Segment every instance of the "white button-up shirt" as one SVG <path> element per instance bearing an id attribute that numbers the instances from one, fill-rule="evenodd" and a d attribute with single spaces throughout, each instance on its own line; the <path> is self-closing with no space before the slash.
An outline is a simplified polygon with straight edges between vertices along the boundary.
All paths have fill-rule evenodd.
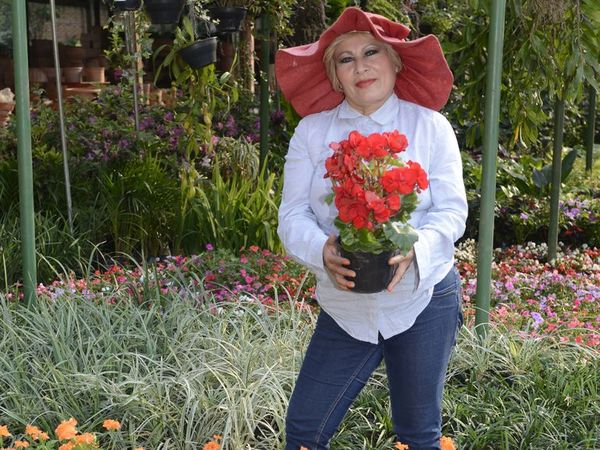
<path id="1" fill-rule="evenodd" d="M 443 279 L 454 263 L 454 242 L 463 235 L 468 210 L 462 174 L 462 163 L 454 131 L 445 117 L 437 112 L 403 100 L 393 94 L 373 115 L 365 116 L 351 108 L 346 100 L 334 109 L 307 116 L 300 121 L 291 139 L 284 168 L 284 183 L 282 201 L 280 206 L 278 232 L 288 254 L 314 272 L 317 279 L 316 293 L 319 304 L 336 322 L 339 326 L 356 339 L 377 344 L 380 333 L 385 340 L 410 328 L 419 314 L 429 303 L 434 285 Z M 391 293 L 387 291 L 371 294 L 360 294 L 338 289 L 328 275 L 323 262 L 323 247 L 329 235 L 339 233 L 333 222 L 338 213 L 334 203 L 327 204 L 324 199 L 332 190 L 330 178 L 324 178 L 326 158 L 333 154 L 328 144 L 346 139 L 353 129 L 365 135 L 397 130 L 407 136 L 409 148 L 399 156 L 405 161 L 417 161 L 428 174 L 429 188 L 419 194 L 419 202 L 409 221 L 418 233 L 418 240 L 414 246 L 415 258 L 402 280 Z"/>

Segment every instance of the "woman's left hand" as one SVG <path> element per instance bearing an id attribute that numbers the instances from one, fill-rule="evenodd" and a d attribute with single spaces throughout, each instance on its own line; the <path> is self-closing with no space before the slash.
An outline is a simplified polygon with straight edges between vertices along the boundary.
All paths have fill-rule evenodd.
<path id="1" fill-rule="evenodd" d="M 405 255 L 398 255 L 393 257 L 389 259 L 388 263 L 391 265 L 398 265 L 397 269 L 393 278 L 387 287 L 387 292 L 392 292 L 395 286 L 400 282 L 411 263 L 414 258 L 414 249 L 412 249 Z"/>

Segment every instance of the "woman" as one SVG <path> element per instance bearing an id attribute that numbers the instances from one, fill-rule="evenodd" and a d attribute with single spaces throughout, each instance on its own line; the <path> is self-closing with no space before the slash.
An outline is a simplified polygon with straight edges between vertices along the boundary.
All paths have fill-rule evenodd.
<path id="1" fill-rule="evenodd" d="M 279 215 L 279 234 L 288 253 L 312 270 L 317 276 L 317 296 L 321 311 L 291 398 L 286 421 L 286 449 L 327 449 L 331 438 L 354 400 L 374 370 L 384 359 L 387 373 L 394 430 L 399 440 L 411 449 L 438 449 L 441 432 L 441 401 L 446 369 L 457 331 L 462 322 L 459 279 L 454 266 L 454 243 L 464 232 L 467 210 L 460 154 L 452 127 L 438 111 L 446 102 L 452 85 L 452 77 L 436 37 L 428 36 L 412 41 L 404 41 L 410 29 L 377 15 L 366 13 L 356 8 L 348 8 L 316 43 L 278 51 L 276 59 L 276 73 L 283 93 L 302 117 L 291 140 L 284 170 L 284 186 Z M 347 266 L 350 261 L 339 256 L 333 222 L 337 214 L 335 206 L 324 201 L 331 190 L 330 180 L 325 178 L 325 160 L 331 153 L 329 143 L 344 140 L 353 129 L 365 134 L 397 130 L 407 136 L 409 145 L 404 158 L 419 162 L 428 174 L 430 187 L 419 195 L 419 204 L 409 221 L 418 232 L 418 240 L 408 255 L 392 257 L 388 263 L 398 265 L 396 273 L 386 290 L 373 294 L 352 293 L 354 273 Z"/>

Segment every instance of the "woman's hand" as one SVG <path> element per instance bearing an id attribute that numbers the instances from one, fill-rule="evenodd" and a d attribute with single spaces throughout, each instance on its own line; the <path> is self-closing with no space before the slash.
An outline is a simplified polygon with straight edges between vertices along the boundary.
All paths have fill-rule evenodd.
<path id="1" fill-rule="evenodd" d="M 355 277 L 355 272 L 345 267 L 351 264 L 349 260 L 340 256 L 340 254 L 335 235 L 330 235 L 323 248 L 323 262 L 332 279 L 336 282 L 338 288 L 342 290 L 348 290 L 354 286 L 354 282 L 348 280 L 343 277 Z"/>
<path id="2" fill-rule="evenodd" d="M 414 249 L 411 249 L 405 256 L 401 255 L 398 255 L 391 258 L 388 260 L 389 265 L 393 265 L 397 264 L 398 266 L 394 276 L 387 288 L 387 292 L 392 292 L 394 288 L 401 280 L 411 263 L 414 258 Z"/>

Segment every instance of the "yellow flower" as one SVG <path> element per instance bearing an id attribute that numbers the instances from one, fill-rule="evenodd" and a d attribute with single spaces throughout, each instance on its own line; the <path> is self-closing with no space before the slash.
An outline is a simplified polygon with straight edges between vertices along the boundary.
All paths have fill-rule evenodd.
<path id="1" fill-rule="evenodd" d="M 121 425 L 119 421 L 110 419 L 106 419 L 103 423 L 103 426 L 106 430 L 113 431 L 119 430 L 121 427 Z"/>
<path id="2" fill-rule="evenodd" d="M 409 448 L 409 446 L 405 444 L 400 443 L 402 442 L 397 442 L 395 445 L 395 449 L 400 450 L 408 450 Z"/>
<path id="3" fill-rule="evenodd" d="M 46 433 L 42 431 L 37 427 L 30 424 L 28 424 L 25 429 L 25 434 L 29 436 L 34 440 L 40 440 L 45 441 L 49 439 L 49 435 Z"/>
<path id="4" fill-rule="evenodd" d="M 63 444 L 57 449 L 60 450 L 71 450 L 75 447 L 76 443 L 72 442 L 68 442 L 68 443 Z"/>
<path id="5" fill-rule="evenodd" d="M 77 435 L 76 424 L 77 426 L 77 419 L 71 418 L 66 421 L 62 421 L 60 425 L 59 424 L 55 430 L 56 435 L 59 440 L 67 440 L 71 439 Z M 70 450 L 68 449 L 59 449 L 60 450 Z"/>
<path id="6" fill-rule="evenodd" d="M 25 448 L 29 447 L 29 442 L 25 441 L 17 440 L 16 442 L 15 440 L 14 447 L 17 448 Z"/>
<path id="7" fill-rule="evenodd" d="M 441 450 L 456 450 L 456 448 L 452 439 L 448 437 L 444 436 L 440 437 L 440 442 Z"/>
<path id="8" fill-rule="evenodd" d="M 0 437 L 8 437 L 12 436 L 8 429 L 9 428 L 5 425 L 1 425 L 0 428 Z"/>
<path id="9" fill-rule="evenodd" d="M 90 433 L 83 433 L 83 434 L 75 436 L 75 440 L 77 444 L 86 444 L 90 445 L 94 444 L 95 440 L 95 438 L 94 434 Z"/>

